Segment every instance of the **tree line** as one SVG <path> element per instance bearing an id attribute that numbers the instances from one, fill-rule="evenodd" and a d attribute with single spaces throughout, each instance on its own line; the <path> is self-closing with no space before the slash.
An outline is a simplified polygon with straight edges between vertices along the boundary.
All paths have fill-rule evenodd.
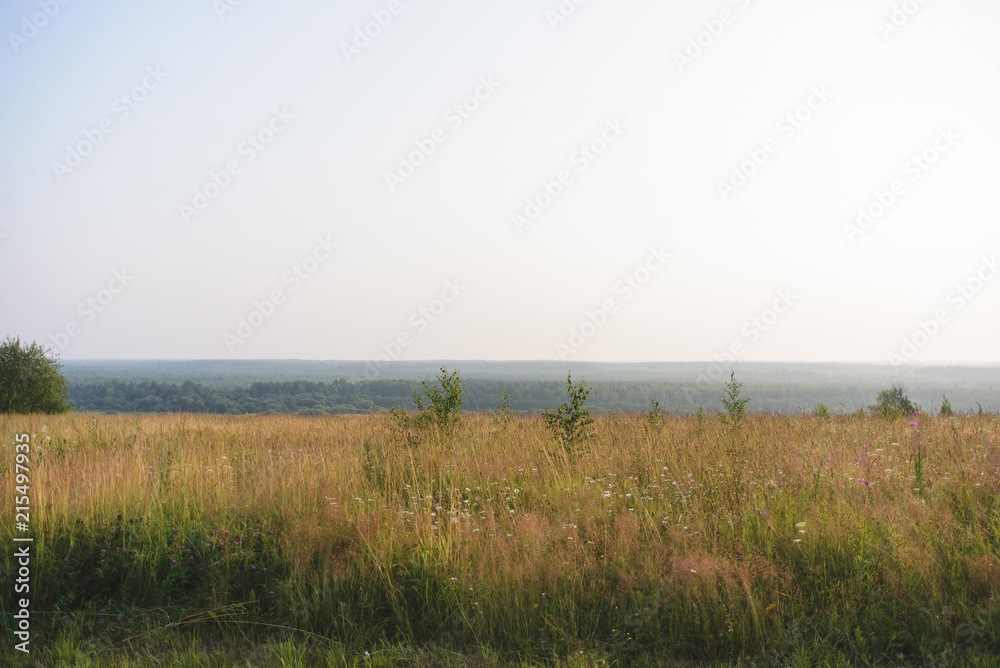
<path id="1" fill-rule="evenodd" d="M 388 411 L 394 408 L 417 409 L 414 380 L 383 378 L 371 380 L 259 380 L 246 385 L 236 381 L 203 383 L 187 380 L 173 382 L 144 379 L 110 379 L 68 383 L 59 371 L 60 365 L 43 347 L 9 338 L 0 345 L 0 413 L 81 411 L 107 413 L 145 413 L 290 414 L 309 415 L 366 413 Z M 886 414 L 879 406 L 892 406 L 891 412 L 908 413 L 926 405 L 928 412 L 955 413 L 998 410 L 1000 392 L 990 384 L 947 392 L 952 399 L 943 399 L 940 388 L 923 387 L 906 397 L 901 388 L 889 388 L 878 395 L 875 406 L 869 405 L 881 387 L 861 382 L 817 386 L 773 381 L 747 384 L 746 397 L 752 397 L 753 411 L 823 414 L 863 411 Z M 590 383 L 588 405 L 596 411 L 662 411 L 684 414 L 730 410 L 721 398 L 722 383 L 663 381 L 605 381 Z M 508 380 L 474 378 L 464 382 L 463 409 L 469 411 L 492 411 L 500 407 L 517 413 L 540 413 L 560 406 L 566 392 L 562 381 Z"/>

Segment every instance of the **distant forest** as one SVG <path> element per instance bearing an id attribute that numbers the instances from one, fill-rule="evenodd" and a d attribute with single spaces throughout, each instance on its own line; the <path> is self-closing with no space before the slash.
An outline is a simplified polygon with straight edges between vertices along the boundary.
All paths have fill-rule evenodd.
<path id="1" fill-rule="evenodd" d="M 399 376 L 365 379 L 363 363 L 342 362 L 334 370 L 322 362 L 113 362 L 69 362 L 65 369 L 72 403 L 78 411 L 109 413 L 149 413 L 174 412 L 238 414 L 270 413 L 311 415 L 383 412 L 395 406 L 413 408 L 412 389 L 420 390 L 420 377 L 434 383 L 439 366 L 461 369 L 465 385 L 464 411 L 495 410 L 506 391 L 511 409 L 524 414 L 554 409 L 566 399 L 565 367 L 546 362 L 477 362 L 401 363 L 382 374 Z M 744 383 L 744 394 L 751 399 L 747 410 L 787 413 L 811 412 L 822 402 L 834 413 L 851 413 L 873 404 L 879 390 L 898 382 L 906 387 L 908 396 L 927 412 L 936 413 L 945 393 L 956 412 L 1000 411 L 1000 368 L 928 368 L 898 379 L 879 366 L 793 365 L 744 364 L 736 367 L 737 379 Z M 702 407 L 709 413 L 721 410 L 721 397 L 728 374 L 716 374 L 710 379 L 698 375 L 698 364 L 622 365 L 587 363 L 573 365 L 573 381 L 585 380 L 593 388 L 586 406 L 596 411 L 648 411 L 652 399 L 669 413 L 690 414 Z"/>

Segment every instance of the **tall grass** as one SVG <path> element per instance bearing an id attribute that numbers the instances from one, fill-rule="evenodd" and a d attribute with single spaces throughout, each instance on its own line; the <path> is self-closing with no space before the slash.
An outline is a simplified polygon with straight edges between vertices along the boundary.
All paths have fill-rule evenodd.
<path id="1" fill-rule="evenodd" d="M 4 442 L 0 467 L 3 498 L 13 498 L 13 434 L 31 433 L 33 522 L 36 536 L 32 596 L 38 651 L 65 652 L 77 641 L 133 651 L 168 630 L 260 644 L 278 633 L 285 649 L 333 644 L 351 656 L 397 648 L 428 648 L 467 655 L 570 661 L 573 657 L 612 658 L 628 663 L 659 659 L 808 663 L 828 655 L 871 661 L 992 657 L 1000 625 L 1000 419 L 990 415 L 889 420 L 867 418 L 748 415 L 736 430 L 715 419 L 610 414 L 598 418 L 588 450 L 575 456 L 555 446 L 540 416 L 497 420 L 488 415 L 467 415 L 457 431 L 403 439 L 386 416 L 311 418 L 280 416 L 0 416 Z M 10 563 L 3 564 L 0 600 L 8 626 L 13 596 Z M 14 521 L 9 511 L 0 520 L 0 532 L 9 546 Z"/>

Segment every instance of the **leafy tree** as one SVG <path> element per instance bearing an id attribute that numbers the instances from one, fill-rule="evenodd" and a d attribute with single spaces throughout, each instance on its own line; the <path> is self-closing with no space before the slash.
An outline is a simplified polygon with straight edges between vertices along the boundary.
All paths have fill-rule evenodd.
<path id="1" fill-rule="evenodd" d="M 814 413 L 816 417 L 825 418 L 830 418 L 830 413 L 829 409 L 824 402 L 817 405 Z"/>
<path id="2" fill-rule="evenodd" d="M 875 405 L 868 407 L 872 414 L 882 417 L 896 418 L 906 414 L 913 414 L 917 409 L 905 394 L 905 389 L 900 385 L 893 385 L 892 387 L 884 389 L 878 393 Z"/>
<path id="3" fill-rule="evenodd" d="M 61 365 L 55 356 L 50 357 L 48 350 L 34 341 L 30 346 L 22 343 L 19 338 L 15 339 L 8 337 L 0 346 L 0 413 L 63 413 L 71 410 L 67 382 L 59 371 Z"/>
<path id="4" fill-rule="evenodd" d="M 594 420 L 590 415 L 590 411 L 584 408 L 588 396 L 592 388 L 585 387 L 585 381 L 581 381 L 579 385 L 573 385 L 570 373 L 567 377 L 567 392 L 570 396 L 570 403 L 562 403 L 554 414 L 546 410 L 543 416 L 547 427 L 552 431 L 555 438 L 560 442 L 567 453 L 572 454 L 576 451 L 580 444 L 591 437 L 590 427 L 594 424 Z"/>
<path id="5" fill-rule="evenodd" d="M 728 418 L 723 417 L 724 422 L 737 428 L 745 416 L 746 411 L 745 406 L 751 400 L 747 397 L 743 397 L 741 392 L 742 384 L 736 381 L 735 376 L 735 372 L 731 370 L 731 380 L 726 386 L 727 389 L 722 398 L 722 402 L 726 408 L 728 413 Z"/>
<path id="6" fill-rule="evenodd" d="M 650 399 L 650 410 L 646 413 L 646 417 L 649 427 L 654 429 L 660 426 L 664 417 L 664 413 L 661 405 L 657 399 Z"/>
<path id="7" fill-rule="evenodd" d="M 423 389 L 423 398 L 413 389 L 413 399 L 420 414 L 418 421 L 440 428 L 445 431 L 449 431 L 459 424 L 465 386 L 461 381 L 458 370 L 453 370 L 450 374 L 443 366 L 437 378 L 440 388 L 433 387 L 423 380 L 420 381 Z"/>
<path id="8" fill-rule="evenodd" d="M 950 402 L 945 395 L 942 395 L 942 402 L 940 410 L 940 414 L 944 416 L 953 416 L 954 412 L 950 403 Z"/>
<path id="9" fill-rule="evenodd" d="M 509 395 L 503 387 L 500 393 L 501 403 L 492 414 L 493 421 L 497 424 L 507 427 L 514 414 L 509 403 Z"/>

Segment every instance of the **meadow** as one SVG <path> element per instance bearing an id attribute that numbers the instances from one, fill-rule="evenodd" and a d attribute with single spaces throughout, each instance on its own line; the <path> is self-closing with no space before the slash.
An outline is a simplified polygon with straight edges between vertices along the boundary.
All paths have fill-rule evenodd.
<path id="1" fill-rule="evenodd" d="M 389 415 L 311 417 L 178 415 L 111 416 L 74 414 L 1 416 L 0 495 L 14 497 L 15 434 L 30 434 L 32 527 L 35 539 L 31 578 L 32 654 L 11 651 L 14 565 L 6 554 L 0 580 L 5 665 L 568 665 L 1000 665 L 1000 419 L 996 414 L 900 417 L 751 414 L 735 424 L 717 417 L 610 413 L 598 417 L 591 438 L 570 449 L 554 441 L 541 416 L 465 414 L 455 429 L 406 430 Z M 10 505 L 0 524 L 5 546 L 16 534 Z"/>

